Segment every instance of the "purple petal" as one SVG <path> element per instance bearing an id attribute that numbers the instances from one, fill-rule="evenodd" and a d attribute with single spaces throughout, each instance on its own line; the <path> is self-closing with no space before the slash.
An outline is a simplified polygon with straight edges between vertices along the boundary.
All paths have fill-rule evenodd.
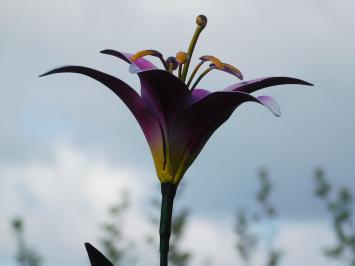
<path id="1" fill-rule="evenodd" d="M 185 83 L 172 74 L 164 70 L 147 70 L 138 73 L 141 83 L 141 96 L 146 105 L 154 112 L 165 129 L 167 128 L 169 122 L 172 121 L 173 117 L 182 110 L 184 106 L 186 106 L 188 97 L 190 96 L 190 92 Z"/>
<path id="2" fill-rule="evenodd" d="M 130 72 L 132 73 L 136 73 L 142 70 L 158 69 L 154 64 L 147 60 L 143 58 L 140 58 L 134 61 L 134 63 L 130 58 L 134 55 L 129 53 L 124 53 L 109 49 L 99 52 L 101 53 L 114 56 L 123 60 L 132 65 L 130 67 Z"/>
<path id="3" fill-rule="evenodd" d="M 186 103 L 185 107 L 187 107 L 197 102 L 205 97 L 211 93 L 210 91 L 204 89 L 198 88 L 193 90 L 190 97 L 188 97 Z"/>
<path id="4" fill-rule="evenodd" d="M 235 76 L 241 80 L 243 80 L 243 78 L 244 78 L 242 73 L 238 70 L 238 72 L 233 66 L 227 65 L 225 63 L 225 67 L 222 69 L 226 72 Z"/>
<path id="5" fill-rule="evenodd" d="M 172 157 L 171 159 L 172 163 L 173 171 L 178 172 L 181 166 L 185 172 L 198 155 L 208 140 L 218 127 L 220 127 L 231 115 L 235 109 L 243 103 L 249 101 L 256 102 L 265 106 L 272 111 L 275 115 L 279 115 L 279 108 L 277 103 L 270 97 L 266 96 L 262 96 L 258 98 L 252 96 L 246 93 L 238 92 L 215 92 L 209 94 L 199 101 L 189 107 L 178 116 L 171 131 L 171 136 L 169 140 L 169 144 Z"/>
<path id="6" fill-rule="evenodd" d="M 313 86 L 313 84 L 307 82 L 299 79 L 288 77 L 267 77 L 265 78 L 261 78 L 234 84 L 224 89 L 224 91 L 236 91 L 248 93 L 251 93 L 256 91 L 267 87 L 279 85 L 294 84 Z"/>
<path id="7" fill-rule="evenodd" d="M 157 156 L 163 156 L 163 144 L 161 140 L 163 139 L 161 129 L 158 121 L 152 113 L 151 111 L 142 99 L 137 92 L 124 82 L 115 77 L 91 68 L 76 66 L 64 66 L 52 70 L 40 76 L 44 76 L 57 73 L 76 73 L 88 76 L 98 81 L 106 86 L 114 92 L 126 105 L 133 114 L 141 127 L 151 149 L 155 162 L 163 161 L 163 157 L 157 159 Z"/>
<path id="8" fill-rule="evenodd" d="M 192 98 L 194 103 L 200 100 L 210 94 L 210 91 L 204 89 L 196 88 L 198 89 L 194 89 L 192 93 Z"/>
<path id="9" fill-rule="evenodd" d="M 273 97 L 267 96 L 260 96 L 256 98 L 265 106 L 276 116 L 281 116 L 281 112 L 280 107 L 277 101 L 272 98 Z"/>

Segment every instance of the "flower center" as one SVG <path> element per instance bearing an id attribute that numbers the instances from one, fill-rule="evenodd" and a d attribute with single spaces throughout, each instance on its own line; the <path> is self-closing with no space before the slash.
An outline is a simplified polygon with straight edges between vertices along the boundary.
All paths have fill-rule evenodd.
<path id="1" fill-rule="evenodd" d="M 197 78 L 191 87 L 192 92 L 205 75 L 206 76 L 211 70 L 215 69 L 223 71 L 233 75 L 237 77 L 242 80 L 243 76 L 241 72 L 235 67 L 229 64 L 223 62 L 216 57 L 210 55 L 206 55 L 199 58 L 201 61 L 194 69 L 191 74 L 187 82 L 186 81 L 187 75 L 189 68 L 193 52 L 200 34 L 207 24 L 207 18 L 203 15 L 199 15 L 196 19 L 197 26 L 194 33 L 189 46 L 187 52 L 179 51 L 174 58 L 172 55 L 165 60 L 164 59 L 163 55 L 159 52 L 155 50 L 144 50 L 140 51 L 135 54 L 130 58 L 133 63 L 140 58 L 147 56 L 153 56 L 159 58 L 163 65 L 166 71 L 172 73 L 178 68 L 178 78 L 187 84 L 189 88 L 196 74 L 200 68 L 206 61 L 211 63 L 208 68 L 203 71 Z"/>

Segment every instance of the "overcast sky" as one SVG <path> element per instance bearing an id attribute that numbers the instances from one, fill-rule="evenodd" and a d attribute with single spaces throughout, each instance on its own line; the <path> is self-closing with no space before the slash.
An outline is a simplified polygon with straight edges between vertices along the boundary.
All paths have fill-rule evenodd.
<path id="1" fill-rule="evenodd" d="M 110 91 L 97 82 L 81 76 L 69 74 L 38 78 L 39 74 L 57 66 L 72 64 L 88 66 L 116 75 L 139 90 L 137 77 L 129 73 L 127 64 L 98 52 L 107 48 L 130 52 L 146 49 L 157 49 L 167 57 L 187 48 L 195 27 L 195 16 L 204 14 L 210 19 L 196 47 L 194 62 L 199 55 L 212 54 L 240 68 L 247 80 L 264 76 L 282 75 L 300 78 L 315 84 L 313 87 L 287 85 L 266 89 L 256 95 L 270 95 L 280 103 L 282 115 L 279 119 L 259 105 L 244 103 L 213 136 L 185 176 L 183 181 L 187 186 L 177 206 L 188 206 L 192 211 L 190 226 L 183 244 L 196 252 L 193 266 L 201 265 L 210 256 L 215 265 L 238 265 L 238 259 L 233 248 L 235 237 L 231 232 L 236 209 L 241 206 L 253 207 L 253 198 L 257 185 L 257 171 L 261 167 L 268 169 L 276 188 L 272 200 L 281 213 L 275 243 L 287 251 L 282 266 L 304 265 L 327 266 L 333 265 L 322 257 L 320 248 L 333 240 L 328 218 L 321 203 L 312 196 L 314 169 L 319 166 L 325 169 L 328 177 L 337 185 L 347 185 L 355 193 L 355 143 L 353 139 L 355 135 L 355 74 L 355 2 L 351 0 L 306 0 L 294 1 L 274 0 L 264 1 L 248 0 L 114 1 L 70 0 L 56 1 L 34 0 L 0 0 L 0 258 L 0 265 L 13 266 L 14 242 L 9 226 L 9 219 L 19 214 L 26 218 L 28 240 L 41 250 L 47 265 L 87 265 L 83 242 L 90 241 L 98 246 L 98 224 L 103 221 L 107 206 L 117 198 L 117 193 L 127 187 L 136 203 L 130 214 L 129 226 L 125 227 L 126 235 L 137 240 L 149 227 L 143 212 L 148 199 L 157 192 L 158 183 L 148 147 L 136 121 L 121 101 Z M 233 77 L 220 73 L 212 73 L 201 82 L 201 87 L 212 90 L 220 90 L 236 81 Z M 141 245 L 136 252 L 149 261 L 139 265 L 154 265 L 157 261 L 151 249 Z M 224 240 L 230 245 L 222 251 L 214 244 Z M 258 255 L 255 265 L 263 259 Z"/>

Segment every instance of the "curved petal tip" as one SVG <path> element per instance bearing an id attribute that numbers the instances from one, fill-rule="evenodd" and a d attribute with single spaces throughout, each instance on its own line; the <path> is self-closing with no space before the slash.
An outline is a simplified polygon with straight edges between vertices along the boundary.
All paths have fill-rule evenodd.
<path id="1" fill-rule="evenodd" d="M 279 117 L 281 116 L 281 110 L 279 105 L 278 102 L 271 97 L 269 96 L 260 96 L 256 98 L 266 107 L 276 116 Z"/>
<path id="2" fill-rule="evenodd" d="M 121 59 L 130 64 L 132 63 L 128 57 L 128 54 L 126 53 L 119 52 L 115 50 L 109 49 L 103 49 L 105 50 L 101 50 L 100 53 L 113 56 Z"/>
<path id="3" fill-rule="evenodd" d="M 59 71 L 64 68 L 68 67 L 70 66 L 61 66 L 63 67 L 54 68 L 38 76 L 38 77 L 42 77 L 53 74 L 62 72 L 64 71 Z"/>
<path id="4" fill-rule="evenodd" d="M 94 71 L 98 71 L 86 67 L 71 65 L 64 65 L 66 66 L 57 67 L 50 70 L 39 76 L 39 77 L 43 77 L 48 75 L 62 73 L 73 73 L 86 74 L 89 72 Z"/>
<path id="5" fill-rule="evenodd" d="M 100 53 L 106 54 L 111 50 L 107 49 L 103 49 L 105 50 L 101 50 Z"/>
<path id="6" fill-rule="evenodd" d="M 289 78 L 289 79 L 294 81 L 294 84 L 303 85 L 310 86 L 314 86 L 314 84 L 307 82 L 307 81 L 295 78 Z"/>

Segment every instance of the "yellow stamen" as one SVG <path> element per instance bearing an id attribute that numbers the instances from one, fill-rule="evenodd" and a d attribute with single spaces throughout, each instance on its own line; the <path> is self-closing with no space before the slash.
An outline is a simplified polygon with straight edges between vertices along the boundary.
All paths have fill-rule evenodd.
<path id="1" fill-rule="evenodd" d="M 154 56 L 159 58 L 163 65 L 166 70 L 168 70 L 168 66 L 161 53 L 155 50 L 149 49 L 147 50 L 145 50 L 139 51 L 130 58 L 133 62 L 139 59 L 140 58 L 147 56 Z"/>
<path id="2" fill-rule="evenodd" d="M 218 69 L 223 69 L 224 65 L 221 60 L 220 60 L 217 58 L 213 56 L 207 55 L 200 57 L 199 59 L 203 61 L 209 61 L 213 63 L 216 67 Z"/>
<path id="3" fill-rule="evenodd" d="M 197 72 L 204 62 L 208 61 L 213 63 L 216 69 L 222 69 L 224 65 L 219 59 L 213 56 L 207 55 L 206 55 L 199 58 L 201 61 L 195 68 L 192 73 L 187 84 L 188 88 L 191 83 L 193 79 Z"/>
<path id="4" fill-rule="evenodd" d="M 159 52 L 155 50 L 143 50 L 141 51 L 140 51 L 133 55 L 131 58 L 132 61 L 136 61 L 138 59 L 149 55 L 151 56 L 162 57 L 162 54 Z"/>
<path id="5" fill-rule="evenodd" d="M 243 76 L 240 70 L 235 67 L 232 65 L 225 63 L 223 63 L 223 67 L 225 71 L 232 74 L 236 76 L 242 80 L 243 80 Z"/>
<path id="6" fill-rule="evenodd" d="M 187 54 L 188 54 L 189 58 L 189 59 L 184 65 L 181 78 L 184 82 L 186 79 L 187 74 L 189 67 L 189 66 L 196 43 L 200 34 L 207 24 L 207 18 L 203 15 L 199 15 L 196 19 L 197 27 L 193 36 L 190 43 Z"/>

